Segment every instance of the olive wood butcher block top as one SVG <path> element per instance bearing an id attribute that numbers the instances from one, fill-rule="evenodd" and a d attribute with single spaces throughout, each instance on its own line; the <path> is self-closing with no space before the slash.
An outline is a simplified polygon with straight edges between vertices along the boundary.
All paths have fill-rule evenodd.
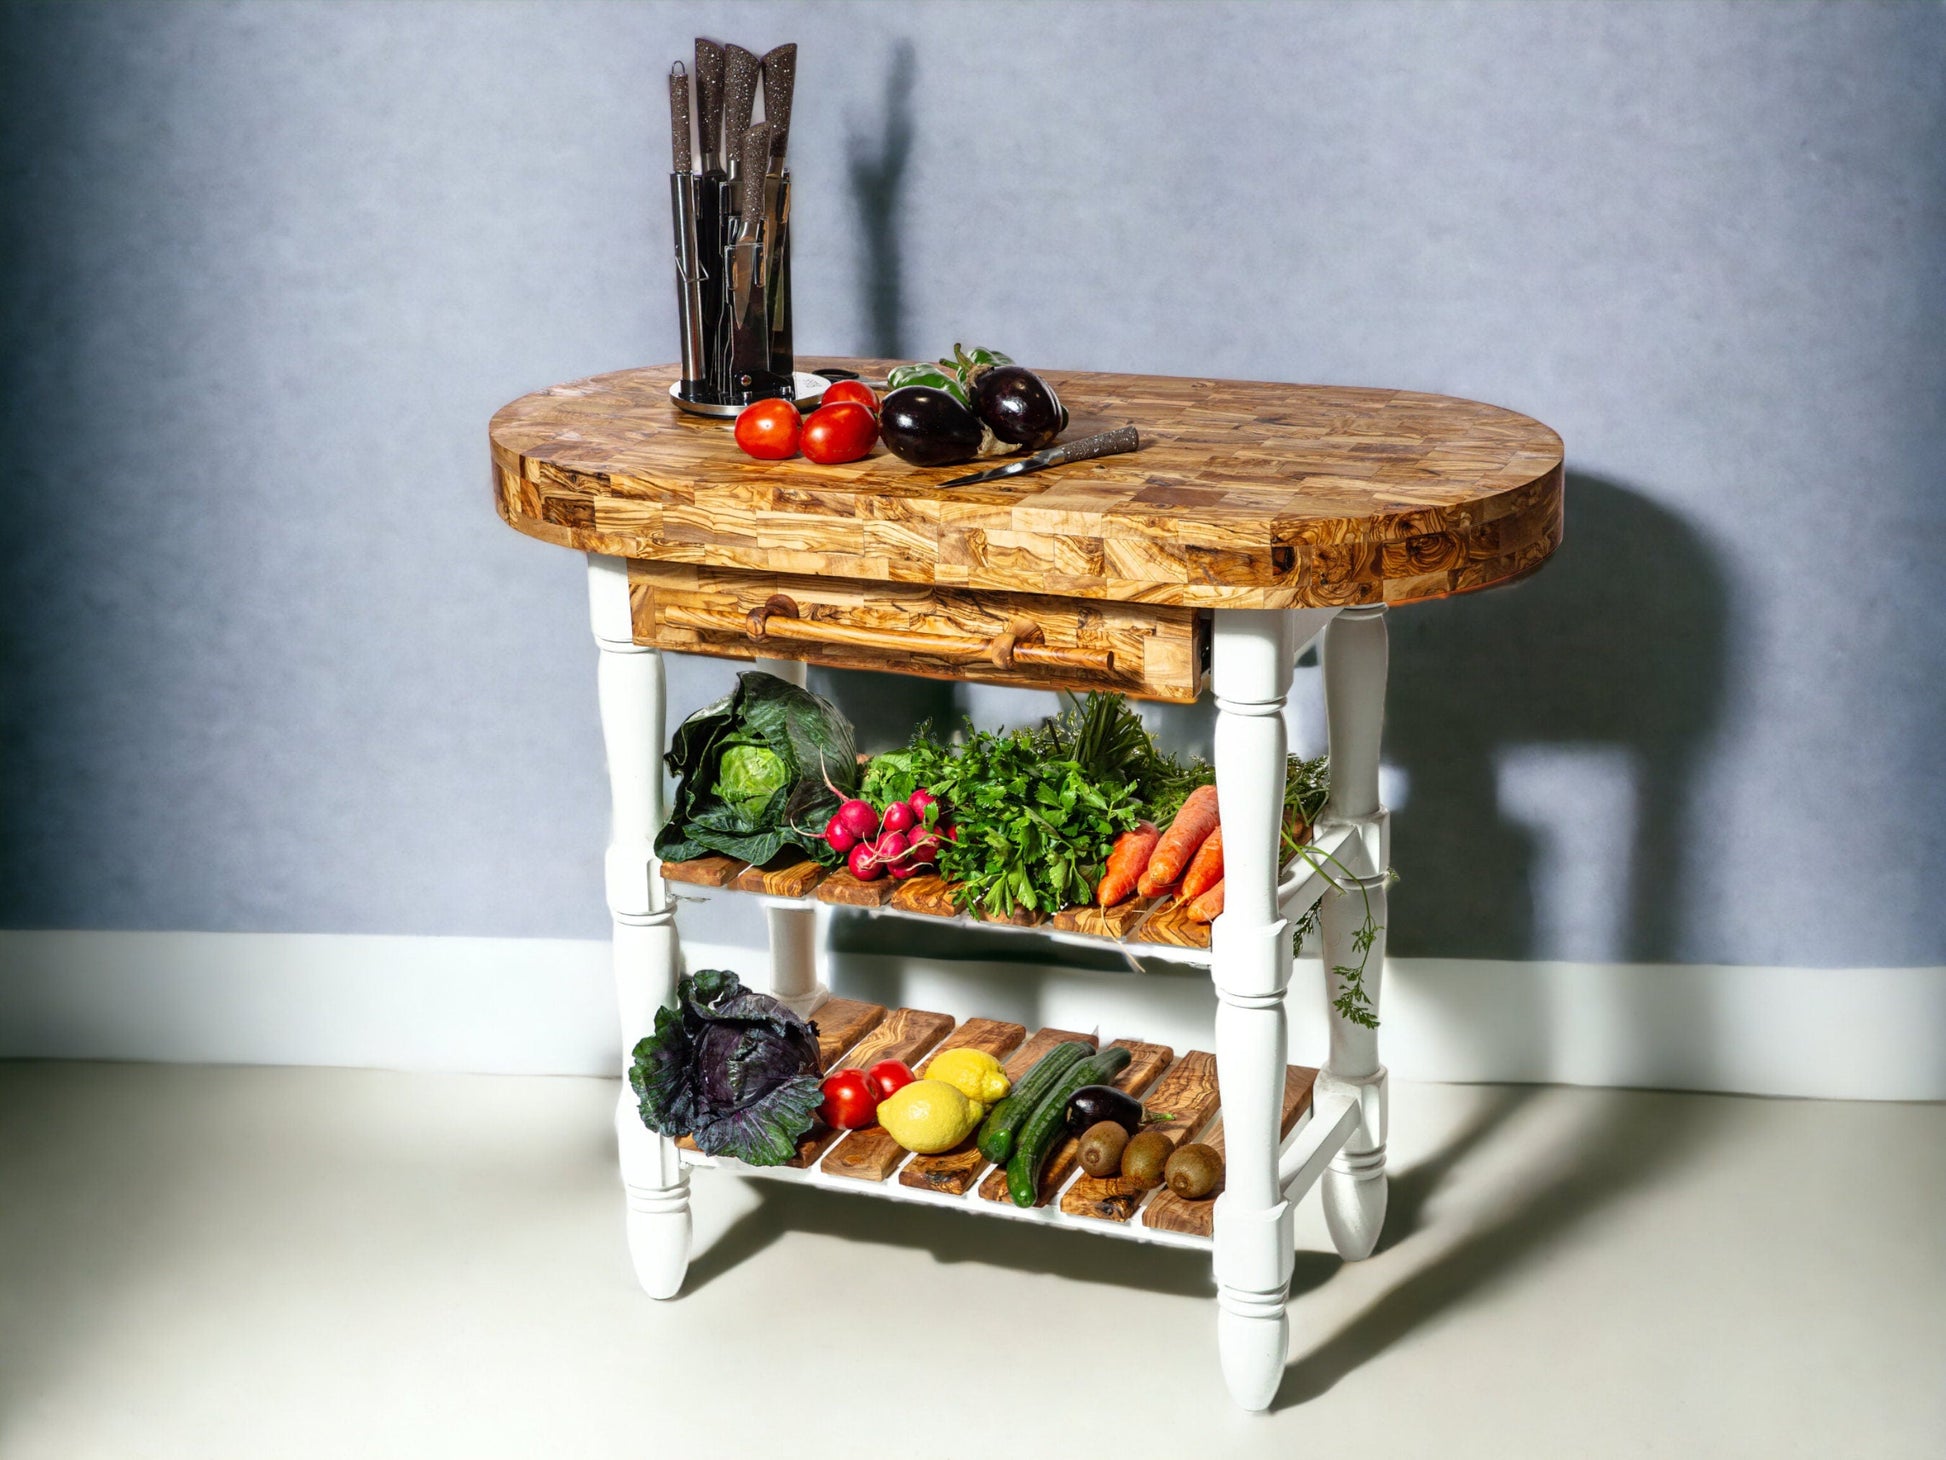
<path id="1" fill-rule="evenodd" d="M 1524 415 L 1466 400 L 1404 391 L 1045 370 L 1073 417 L 1066 439 L 1131 422 L 1140 429 L 1142 449 L 978 487 L 943 489 L 944 480 L 998 463 L 915 469 L 883 449 L 847 466 L 755 461 L 738 451 L 727 424 L 682 414 L 668 397 L 674 365 L 600 375 L 528 395 L 499 410 L 490 426 L 499 513 L 520 531 L 568 547 L 637 559 L 1075 598 L 1203 607 L 1264 608 L 1410 602 L 1488 587 L 1532 571 L 1562 538 L 1562 442 L 1553 431 Z M 888 361 L 829 361 L 877 377 Z"/>

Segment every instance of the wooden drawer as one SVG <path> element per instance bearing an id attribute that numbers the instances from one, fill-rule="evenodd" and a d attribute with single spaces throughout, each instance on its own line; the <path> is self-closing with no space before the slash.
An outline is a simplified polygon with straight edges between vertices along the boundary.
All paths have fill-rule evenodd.
<path id="1" fill-rule="evenodd" d="M 858 669 L 1049 689 L 1112 690 L 1141 698 L 1187 703 L 1199 696 L 1207 670 L 1210 619 L 1207 610 L 784 574 L 766 573 L 633 559 L 629 567 L 635 641 L 668 650 L 742 659 L 769 657 Z"/>

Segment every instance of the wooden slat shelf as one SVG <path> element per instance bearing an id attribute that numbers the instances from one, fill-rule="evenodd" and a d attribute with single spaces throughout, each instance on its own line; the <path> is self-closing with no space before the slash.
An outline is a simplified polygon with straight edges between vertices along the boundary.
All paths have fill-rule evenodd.
<path id="1" fill-rule="evenodd" d="M 877 1125 L 846 1133 L 816 1127 L 800 1143 L 796 1158 L 782 1167 L 753 1167 L 732 1159 L 706 1157 L 687 1139 L 677 1142 L 685 1163 L 718 1166 L 749 1175 L 800 1182 L 1178 1246 L 1207 1249 L 1212 1239 L 1213 1200 L 1182 1201 L 1164 1188 L 1140 1191 L 1117 1179 L 1090 1178 L 1079 1170 L 1075 1140 L 1064 1142 L 1051 1159 L 1036 1207 L 1017 1208 L 1007 1196 L 1003 1171 L 983 1158 L 970 1142 L 940 1155 L 911 1155 Z M 977 1017 L 956 1023 L 949 1015 L 907 1008 L 896 1009 L 834 996 L 813 1012 L 825 1069 L 861 1066 L 883 1058 L 902 1058 L 919 1070 L 933 1053 L 960 1047 L 980 1048 L 1002 1059 L 1010 1079 L 1019 1080 L 1054 1044 L 1093 1037 L 1051 1027 L 1030 1034 L 1020 1025 Z M 1163 1045 L 1118 1037 L 1134 1056 L 1115 1084 L 1175 1118 L 1156 1127 L 1178 1142 L 1202 1138 L 1220 1147 L 1220 1101 L 1213 1054 L 1195 1049 L 1179 1056 Z M 1287 1070 L 1281 1133 L 1290 1137 L 1308 1110 L 1315 1070 L 1292 1066 Z"/>
<path id="2" fill-rule="evenodd" d="M 878 913 L 898 913 L 972 926 L 1038 929 L 1163 956 L 1208 952 L 1211 941 L 1210 925 L 1191 920 L 1187 905 L 1171 897 L 1135 898 L 1108 910 L 1092 905 L 1067 908 L 1048 917 L 1023 911 L 1003 920 L 962 912 L 953 905 L 951 884 L 937 876 L 922 874 L 900 882 L 888 878 L 865 883 L 843 869 L 833 871 L 789 852 L 767 868 L 753 868 L 728 857 L 713 855 L 661 865 L 665 881 L 689 887 L 753 892 L 776 897 L 807 899 Z"/>

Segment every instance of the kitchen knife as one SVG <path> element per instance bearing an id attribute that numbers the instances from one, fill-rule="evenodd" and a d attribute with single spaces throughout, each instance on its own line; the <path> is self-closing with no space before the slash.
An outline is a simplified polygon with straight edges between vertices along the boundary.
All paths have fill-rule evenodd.
<path id="1" fill-rule="evenodd" d="M 782 172 L 786 149 L 793 92 L 797 45 L 791 43 L 775 47 L 764 55 L 761 62 L 765 120 L 772 125 L 770 171 Z"/>
<path id="2" fill-rule="evenodd" d="M 949 480 L 941 484 L 945 487 L 958 487 L 1004 479 L 1072 462 L 1137 450 L 1140 444 L 1138 432 L 1134 426 L 1127 426 L 1048 448 L 990 470 Z"/>
<path id="3" fill-rule="evenodd" d="M 724 170 L 726 141 L 722 130 L 725 68 L 724 48 L 712 41 L 699 37 L 695 43 L 696 113 L 701 154 L 700 167 L 703 172 Z"/>
<path id="4" fill-rule="evenodd" d="M 759 267 L 762 257 L 759 240 L 763 220 L 765 196 L 765 166 L 769 153 L 771 127 L 765 122 L 749 127 L 742 137 L 736 186 L 738 220 L 734 244 L 731 248 L 732 326 L 732 364 L 734 374 L 739 378 L 768 370 L 769 350 L 762 277 Z"/>
<path id="5" fill-rule="evenodd" d="M 740 148 L 746 138 L 756 98 L 761 62 L 755 54 L 731 43 L 724 48 L 726 63 L 723 109 L 724 144 L 729 161 L 735 166 L 741 167 Z"/>
<path id="6" fill-rule="evenodd" d="M 686 174 L 694 170 L 690 130 L 690 105 L 689 78 L 682 63 L 677 61 L 672 68 L 669 79 L 672 134 L 672 172 Z"/>

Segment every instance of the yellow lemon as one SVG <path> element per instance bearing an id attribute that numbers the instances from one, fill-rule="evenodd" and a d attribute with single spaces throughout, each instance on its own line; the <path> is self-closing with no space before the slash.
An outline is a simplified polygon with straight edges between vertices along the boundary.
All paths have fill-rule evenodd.
<path id="1" fill-rule="evenodd" d="M 984 1104 L 968 1099 L 958 1087 L 940 1080 L 925 1078 L 906 1085 L 878 1105 L 877 1121 L 901 1146 L 916 1153 L 929 1154 L 950 1150 L 968 1137 L 984 1116 Z"/>
<path id="2" fill-rule="evenodd" d="M 999 1062 L 992 1054 L 969 1048 L 961 1048 L 944 1052 L 934 1057 L 925 1067 L 924 1074 L 927 1079 L 943 1081 L 956 1087 L 971 1100 L 991 1104 L 1005 1096 L 1012 1087 Z"/>

